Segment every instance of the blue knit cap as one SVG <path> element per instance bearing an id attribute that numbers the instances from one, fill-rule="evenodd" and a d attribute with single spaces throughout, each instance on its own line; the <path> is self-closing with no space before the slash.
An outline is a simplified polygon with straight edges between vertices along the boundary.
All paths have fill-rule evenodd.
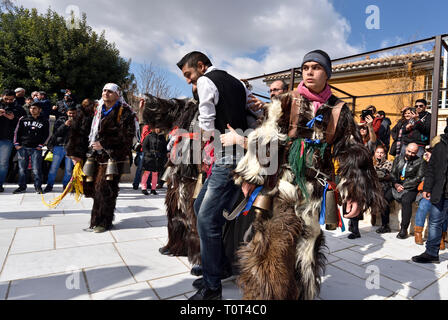
<path id="1" fill-rule="evenodd" d="M 301 66 L 307 62 L 316 62 L 320 64 L 324 69 L 328 77 L 328 79 L 331 77 L 332 71 L 331 59 L 327 53 L 321 50 L 315 50 L 308 53 L 304 56 L 303 61 Z"/>

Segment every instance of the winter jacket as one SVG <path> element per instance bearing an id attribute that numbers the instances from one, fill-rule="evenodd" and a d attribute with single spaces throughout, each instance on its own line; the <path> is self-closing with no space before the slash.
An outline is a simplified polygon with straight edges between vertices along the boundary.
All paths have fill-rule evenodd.
<path id="1" fill-rule="evenodd" d="M 392 181 L 392 186 L 397 183 L 403 186 L 405 190 L 415 190 L 416 192 L 418 186 L 422 180 L 424 176 L 426 161 L 422 158 L 418 158 L 406 162 L 405 156 L 395 157 L 393 164 L 391 174 Z M 407 165 L 405 171 L 405 176 L 404 180 L 401 180 L 401 176 L 403 168 L 407 162 Z"/>
<path id="2" fill-rule="evenodd" d="M 14 136 L 14 132 L 17 125 L 18 121 L 21 117 L 26 115 L 22 107 L 20 107 L 15 104 L 4 104 L 0 102 L 0 109 L 4 109 L 8 113 L 12 112 L 14 115 L 14 119 L 10 120 L 4 116 L 0 116 L 0 140 L 8 140 L 13 142 Z"/>
<path id="3" fill-rule="evenodd" d="M 377 136 L 380 141 L 385 145 L 387 149 L 386 152 L 388 152 L 390 144 L 391 129 L 390 131 L 391 122 L 389 118 L 384 118 L 381 123 L 381 125 Z"/>
<path id="4" fill-rule="evenodd" d="M 143 161 L 143 170 L 148 171 L 158 172 L 163 171 L 165 164 L 167 160 L 166 153 L 167 155 L 167 142 L 163 133 L 157 134 L 154 132 L 150 132 L 145 138 L 143 142 L 143 150 L 144 154 Z"/>
<path id="5" fill-rule="evenodd" d="M 445 197 L 447 197 L 446 191 L 448 178 L 448 126 L 445 130 L 445 134 L 441 135 L 441 139 L 439 143 L 435 145 L 429 162 L 425 174 L 425 181 L 423 191 L 431 193 L 430 198 L 431 203 L 436 204 L 440 202 Z"/>
<path id="6" fill-rule="evenodd" d="M 25 116 L 20 118 L 17 124 L 14 135 L 14 145 L 19 146 L 31 148 L 42 148 L 44 145 L 49 135 L 49 121 L 42 116 L 40 116 L 36 119 L 31 116 Z"/>
<path id="7" fill-rule="evenodd" d="M 65 101 L 64 99 L 59 101 L 56 103 L 57 108 L 56 110 L 52 110 L 50 114 L 55 115 L 56 119 L 61 118 L 59 117 L 65 116 L 69 107 L 74 106 L 76 105 L 74 101 Z"/>
<path id="8" fill-rule="evenodd" d="M 404 129 L 403 138 L 403 143 L 406 145 L 413 142 L 421 146 L 428 145 L 430 141 L 429 141 L 431 122 L 431 114 L 425 111 L 419 114 L 419 120 L 415 122 L 413 126 L 408 130 Z M 405 127 L 408 123 L 410 122 L 406 122 Z"/>
<path id="9" fill-rule="evenodd" d="M 53 133 L 47 144 L 47 147 L 51 150 L 52 150 L 54 146 L 64 146 L 67 144 L 69 135 L 70 127 L 65 125 L 65 122 L 69 119 L 65 116 L 58 118 L 55 123 L 53 129 Z"/>

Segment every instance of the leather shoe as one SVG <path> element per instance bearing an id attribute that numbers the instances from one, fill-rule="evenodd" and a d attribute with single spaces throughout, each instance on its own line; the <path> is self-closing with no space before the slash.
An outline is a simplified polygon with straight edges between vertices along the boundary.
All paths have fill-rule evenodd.
<path id="1" fill-rule="evenodd" d="M 203 274 L 202 271 L 202 267 L 199 265 L 195 264 L 191 269 L 191 275 L 197 276 L 201 276 Z"/>
<path id="2" fill-rule="evenodd" d="M 417 263 L 439 263 L 439 257 L 437 256 L 431 256 L 425 252 L 420 255 L 412 257 L 412 261 L 416 262 Z"/>
<path id="3" fill-rule="evenodd" d="M 401 229 L 399 233 L 398 233 L 396 237 L 399 239 L 406 239 L 408 235 L 407 232 L 407 230 L 405 229 Z"/>
<path id="4" fill-rule="evenodd" d="M 166 247 L 161 247 L 160 249 L 159 247 L 159 252 L 163 255 L 171 255 L 171 254 L 170 250 Z"/>
<path id="5" fill-rule="evenodd" d="M 203 277 L 201 277 L 193 281 L 192 286 L 197 289 L 199 289 L 204 288 L 204 284 Z M 226 279 L 232 276 L 232 272 L 230 271 L 224 271 L 221 277 L 221 281 L 222 280 Z"/>
<path id="6" fill-rule="evenodd" d="M 200 289 L 191 297 L 187 300 L 222 300 L 222 289 L 221 287 L 215 290 L 212 290 L 205 287 L 204 287 Z"/>
<path id="7" fill-rule="evenodd" d="M 382 226 L 376 230 L 376 233 L 383 234 L 383 233 L 387 233 L 391 232 L 391 231 L 390 227 L 386 225 L 387 226 Z"/>
<path id="8" fill-rule="evenodd" d="M 359 232 L 357 233 L 351 233 L 348 237 L 348 239 L 353 239 L 360 238 L 361 236 Z"/>
<path id="9" fill-rule="evenodd" d="M 148 191 L 146 189 L 142 189 L 142 194 L 147 195 L 149 195 Z"/>

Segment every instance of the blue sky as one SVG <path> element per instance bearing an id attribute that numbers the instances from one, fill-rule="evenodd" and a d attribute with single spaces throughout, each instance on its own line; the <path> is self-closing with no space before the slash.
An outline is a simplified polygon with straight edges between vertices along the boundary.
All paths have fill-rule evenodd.
<path id="1" fill-rule="evenodd" d="M 448 32 L 448 0 L 411 1 L 395 0 L 281 0 L 274 2 L 270 0 L 196 0 L 192 1 L 178 0 L 163 1 L 153 0 L 142 1 L 136 0 L 119 1 L 113 0 L 15 0 L 18 4 L 29 8 L 34 7 L 44 13 L 49 6 L 62 15 L 66 15 L 67 7 L 75 5 L 87 16 L 87 21 L 97 33 L 104 31 L 108 40 L 115 43 L 123 57 L 132 59 L 132 72 L 137 73 L 141 63 L 150 63 L 166 71 L 169 83 L 178 89 L 182 96 L 191 96 L 191 91 L 176 66 L 176 62 L 185 54 L 194 50 L 204 51 L 210 57 L 214 65 L 225 70 L 239 78 L 246 78 L 291 68 L 299 65 L 304 54 L 311 50 L 319 48 L 328 52 L 332 59 L 421 39 Z M 379 8 L 379 30 L 367 29 L 365 23 L 370 14 L 366 14 L 366 8 L 373 4 Z M 266 94 L 267 88 L 263 83 L 256 83 L 256 91 Z"/>

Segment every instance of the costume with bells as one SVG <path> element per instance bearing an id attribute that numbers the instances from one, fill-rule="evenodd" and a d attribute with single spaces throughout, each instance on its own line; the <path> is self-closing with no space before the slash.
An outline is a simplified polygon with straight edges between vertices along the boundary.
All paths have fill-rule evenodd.
<path id="1" fill-rule="evenodd" d="M 85 176 L 83 180 L 83 190 L 86 197 L 90 197 L 94 199 L 91 215 L 90 228 L 99 228 L 103 230 L 111 229 L 114 216 L 114 212 L 119 190 L 118 184 L 122 173 L 129 173 L 132 146 L 134 137 L 138 132 L 138 125 L 134 111 L 125 102 L 117 85 L 110 83 L 105 85 L 104 90 L 110 90 L 118 94 L 119 98 L 115 105 L 108 110 L 104 109 L 104 101 L 100 100 L 93 116 L 85 112 L 81 112 L 72 125 L 69 140 L 66 148 L 68 156 L 81 158 L 84 164 L 83 169 Z M 98 151 L 91 149 L 94 141 L 99 141 L 103 149 Z"/>
<path id="2" fill-rule="evenodd" d="M 318 295 L 320 287 L 320 277 L 324 270 L 325 257 L 322 251 L 326 241 L 319 225 L 333 223 L 342 227 L 341 215 L 337 210 L 336 201 L 343 205 L 349 200 L 356 202 L 363 213 L 369 206 L 375 211 L 380 211 L 383 205 L 381 189 L 369 152 L 364 146 L 349 108 L 332 94 L 328 84 L 321 94 L 316 94 L 307 89 L 302 82 L 297 90 L 282 95 L 266 106 L 264 122 L 248 136 L 248 151 L 235 169 L 235 180 L 237 184 L 248 183 L 263 187 L 253 204 L 256 214 L 253 224 L 253 238 L 237 251 L 240 267 L 239 286 L 243 289 L 243 299 L 313 299 Z M 271 155 L 278 156 L 278 170 L 273 174 L 267 171 L 266 159 L 258 159 L 257 146 L 264 143 Z M 303 63 L 314 60 L 323 66 L 329 78 L 331 74 L 331 62 L 327 55 L 317 51 L 305 56 Z M 278 155 L 271 147 L 278 142 Z M 336 189 L 335 164 L 339 182 Z M 334 193 L 337 188 L 339 196 Z"/>
<path id="3" fill-rule="evenodd" d="M 167 191 L 165 200 L 168 222 L 168 243 L 159 251 L 177 256 L 188 256 L 189 262 L 195 265 L 200 264 L 200 243 L 197 228 L 197 222 L 193 207 L 195 196 L 195 189 L 202 184 L 202 171 L 207 171 L 205 167 L 191 161 L 194 150 L 194 141 L 200 146 L 195 152 L 201 152 L 201 145 L 198 136 L 200 130 L 198 126 L 198 102 L 194 99 L 161 99 L 146 93 L 145 108 L 143 114 L 144 121 L 151 126 L 156 126 L 163 130 L 170 130 L 171 142 L 170 160 L 168 161 L 163 179 L 167 184 Z M 185 158 L 181 162 L 179 157 Z"/>

